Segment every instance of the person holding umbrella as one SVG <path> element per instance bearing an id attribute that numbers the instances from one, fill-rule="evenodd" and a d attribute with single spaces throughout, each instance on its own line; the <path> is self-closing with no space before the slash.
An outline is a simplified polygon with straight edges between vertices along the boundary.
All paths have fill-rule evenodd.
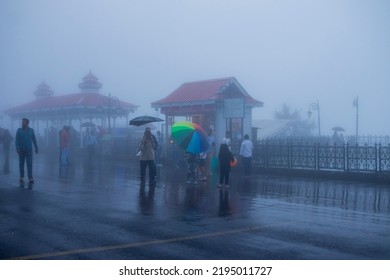
<path id="1" fill-rule="evenodd" d="M 202 128 L 202 127 L 195 123 L 185 122 L 176 122 L 171 128 L 171 135 L 173 139 L 177 145 L 185 150 L 185 156 L 187 163 L 187 183 L 197 183 L 196 176 L 198 156 L 201 152 L 202 153 L 206 152 L 209 147 L 208 140 L 206 132 Z"/>
<path id="2" fill-rule="evenodd" d="M 155 183 L 155 161 L 154 163 L 155 157 L 155 144 L 151 131 L 147 129 L 146 131 L 145 129 L 144 135 L 141 141 L 140 146 L 141 155 L 140 156 L 140 173 L 141 183 L 143 184 L 145 183 L 146 167 L 150 168 L 149 169 L 149 185 L 154 185 Z"/>

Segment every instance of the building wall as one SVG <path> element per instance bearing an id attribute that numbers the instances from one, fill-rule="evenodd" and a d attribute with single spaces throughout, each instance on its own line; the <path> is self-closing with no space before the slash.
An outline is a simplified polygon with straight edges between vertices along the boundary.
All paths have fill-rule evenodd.
<path id="1" fill-rule="evenodd" d="M 219 108 L 218 107 L 216 111 L 215 122 L 215 129 L 214 134 L 216 141 L 216 145 L 218 151 L 219 148 L 219 144 L 220 146 L 223 137 L 224 137 L 226 130 L 226 121 L 224 117 L 223 116 L 223 107 Z"/>
<path id="2" fill-rule="evenodd" d="M 228 129 L 227 126 L 227 122 L 225 118 L 223 116 L 223 108 L 219 108 L 221 109 L 217 109 L 215 116 L 215 126 L 214 135 L 216 139 L 216 144 L 218 148 L 222 141 L 225 135 L 225 133 Z M 245 109 L 245 117 L 243 120 L 243 135 L 248 134 L 251 140 L 252 134 L 252 108 L 248 107 L 246 108 Z"/>
<path id="3" fill-rule="evenodd" d="M 252 139 L 252 108 L 248 107 L 246 107 L 245 110 L 245 117 L 243 123 L 243 137 L 246 133 L 247 134 L 249 135 L 249 139 Z"/>

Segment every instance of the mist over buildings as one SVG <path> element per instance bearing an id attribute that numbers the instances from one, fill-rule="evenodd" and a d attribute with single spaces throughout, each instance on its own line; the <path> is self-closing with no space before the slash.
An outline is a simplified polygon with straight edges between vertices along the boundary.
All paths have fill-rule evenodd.
<path id="1" fill-rule="evenodd" d="M 113 95 L 140 106 L 136 114 L 153 114 L 150 103 L 166 96 L 184 82 L 234 76 L 252 97 L 263 102 L 265 107 L 253 110 L 254 119 L 273 118 L 274 112 L 281 109 L 284 103 L 301 112 L 301 118 L 307 118 L 308 105 L 318 100 L 321 108 L 321 123 L 323 134 L 331 134 L 332 126 L 343 126 L 348 134 L 355 134 L 355 108 L 351 105 L 354 99 L 359 96 L 359 131 L 363 134 L 390 134 L 388 105 L 390 100 L 390 1 L 338 1 L 334 0 L 312 1 L 262 1 L 205 0 L 189 1 L 132 1 L 118 0 L 112 1 L 76 0 L 61 1 L 39 0 L 2 0 L 0 4 L 0 75 L 1 110 L 33 100 L 35 87 L 44 80 L 57 95 L 79 92 L 80 80 L 91 70 L 103 85 L 101 93 Z"/>

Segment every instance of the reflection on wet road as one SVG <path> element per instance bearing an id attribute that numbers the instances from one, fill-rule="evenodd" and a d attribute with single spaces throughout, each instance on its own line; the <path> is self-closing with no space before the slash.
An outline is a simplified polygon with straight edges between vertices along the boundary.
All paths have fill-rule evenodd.
<path id="1" fill-rule="evenodd" d="M 217 175 L 210 176 L 207 182 L 200 182 L 196 185 L 187 185 L 184 178 L 185 170 L 173 167 L 158 166 L 157 186 L 141 185 L 138 176 L 139 171 L 136 159 L 126 161 L 82 160 L 75 162 L 65 170 L 60 170 L 56 160 L 50 161 L 42 155 L 35 159 L 34 168 L 36 182 L 30 189 L 26 186 L 20 187 L 17 182 L 16 161 L 11 162 L 12 172 L 8 175 L 0 174 L 0 258 L 53 259 L 390 259 L 390 186 L 365 183 L 258 175 L 250 177 L 243 177 L 238 168 L 233 170 L 231 188 L 216 189 Z"/>

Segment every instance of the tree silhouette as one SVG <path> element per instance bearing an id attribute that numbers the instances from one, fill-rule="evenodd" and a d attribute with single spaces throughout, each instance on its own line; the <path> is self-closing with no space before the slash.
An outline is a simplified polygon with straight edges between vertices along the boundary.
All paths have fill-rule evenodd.
<path id="1" fill-rule="evenodd" d="M 274 118 L 278 120 L 291 120 L 293 121 L 290 126 L 289 131 L 289 136 L 296 137 L 305 137 L 312 136 L 312 131 L 315 127 L 315 125 L 314 121 L 304 120 L 303 120 L 301 116 L 300 111 L 291 109 L 291 107 L 285 103 L 284 103 L 280 111 L 275 111 L 274 114 Z"/>

